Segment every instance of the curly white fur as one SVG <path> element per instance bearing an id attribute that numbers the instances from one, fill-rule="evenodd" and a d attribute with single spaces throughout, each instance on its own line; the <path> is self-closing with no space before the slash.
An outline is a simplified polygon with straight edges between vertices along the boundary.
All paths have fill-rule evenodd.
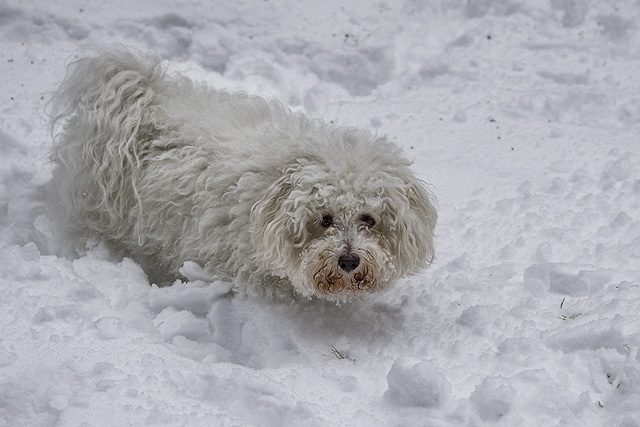
<path id="1" fill-rule="evenodd" d="M 276 294 L 292 286 L 300 294 L 340 301 L 386 288 L 396 280 L 429 264 L 434 256 L 433 235 L 437 216 L 431 195 L 409 169 L 409 163 L 394 144 L 365 131 L 330 125 L 291 111 L 279 103 L 252 96 L 215 90 L 181 76 L 167 77 L 159 59 L 120 51 L 77 60 L 70 65 L 67 77 L 53 99 L 54 158 L 59 164 L 51 184 L 74 229 L 85 237 L 97 236 L 119 245 L 157 277 L 174 277 L 184 261 L 195 261 L 220 280 L 233 280 L 236 286 L 252 294 Z"/>

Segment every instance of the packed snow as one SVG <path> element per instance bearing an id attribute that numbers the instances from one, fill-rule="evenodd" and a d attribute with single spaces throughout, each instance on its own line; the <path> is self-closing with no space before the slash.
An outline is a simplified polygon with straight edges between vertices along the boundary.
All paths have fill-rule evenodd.
<path id="1" fill-rule="evenodd" d="M 261 1 L 70 0 L 44 1 L 0 0 L 0 309 L 0 426 L 484 426 L 640 426 L 640 151 L 637 147 L 640 115 L 640 5 L 637 1 L 535 0 Z M 64 76 L 65 64 L 84 52 L 120 44 L 145 49 L 166 59 L 170 73 L 182 73 L 213 86 L 278 98 L 295 110 L 341 124 L 371 129 L 396 141 L 414 162 L 414 170 L 438 196 L 437 257 L 431 268 L 403 280 L 389 293 L 337 306 L 317 299 L 288 302 L 261 300 L 233 292 L 231 283 L 214 282 L 193 263 L 183 267 L 189 281 L 157 288 L 138 265 L 104 242 L 93 241 L 79 251 L 55 230 L 46 202 L 52 164 L 47 160 L 52 141 L 47 125 L 46 102 Z"/>

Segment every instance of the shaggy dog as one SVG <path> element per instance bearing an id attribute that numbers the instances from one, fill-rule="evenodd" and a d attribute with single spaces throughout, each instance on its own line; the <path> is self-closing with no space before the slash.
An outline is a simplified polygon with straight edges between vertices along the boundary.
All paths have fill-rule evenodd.
<path id="1" fill-rule="evenodd" d="M 254 96 L 215 90 L 181 76 L 167 77 L 159 59 L 120 51 L 77 60 L 69 66 L 67 77 L 53 99 L 54 159 L 58 164 L 52 182 L 58 204 L 74 230 L 85 238 L 96 236 L 121 247 L 156 277 L 174 278 L 185 261 L 194 261 L 217 279 L 229 281 L 250 294 L 275 295 L 295 291 L 302 295 L 340 301 L 386 289 L 399 278 L 428 265 L 434 256 L 433 236 L 437 216 L 432 196 L 410 170 L 398 147 L 365 131 L 328 124 L 291 111 L 279 103 Z"/>

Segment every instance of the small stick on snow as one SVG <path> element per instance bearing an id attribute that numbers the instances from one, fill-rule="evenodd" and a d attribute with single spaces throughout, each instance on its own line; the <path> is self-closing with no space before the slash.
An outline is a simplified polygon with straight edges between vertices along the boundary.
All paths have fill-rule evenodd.
<path id="1" fill-rule="evenodd" d="M 333 353 L 338 359 L 345 359 L 346 357 L 346 356 L 342 354 L 341 354 L 333 345 L 331 349 Z"/>

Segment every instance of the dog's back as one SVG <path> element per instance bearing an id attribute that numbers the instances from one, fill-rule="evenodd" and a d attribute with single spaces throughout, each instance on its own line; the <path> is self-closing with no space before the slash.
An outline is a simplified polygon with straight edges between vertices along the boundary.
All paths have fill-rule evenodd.
<path id="1" fill-rule="evenodd" d="M 69 65 L 66 78 L 50 103 L 55 144 L 52 157 L 57 166 L 54 172 L 51 191 L 53 205 L 62 221 L 58 226 L 84 240 L 94 236 L 115 243 L 147 268 L 171 279 L 185 260 L 212 264 L 219 278 L 232 279 L 248 259 L 248 239 L 237 235 L 248 234 L 249 211 L 257 198 L 262 197 L 270 184 L 271 174 L 282 174 L 281 156 L 294 156 L 295 144 L 273 145 L 268 132 L 286 135 L 282 130 L 291 127 L 300 132 L 302 117 L 293 115 L 280 104 L 244 94 L 217 91 L 178 75 L 167 77 L 159 59 L 145 54 L 138 55 L 122 50 L 79 59 Z M 249 177 L 239 178 L 247 171 L 236 166 L 240 158 L 250 170 L 266 170 L 250 189 L 243 188 Z M 246 200 L 238 200 L 242 191 Z M 246 197 L 248 190 L 256 194 Z"/>

